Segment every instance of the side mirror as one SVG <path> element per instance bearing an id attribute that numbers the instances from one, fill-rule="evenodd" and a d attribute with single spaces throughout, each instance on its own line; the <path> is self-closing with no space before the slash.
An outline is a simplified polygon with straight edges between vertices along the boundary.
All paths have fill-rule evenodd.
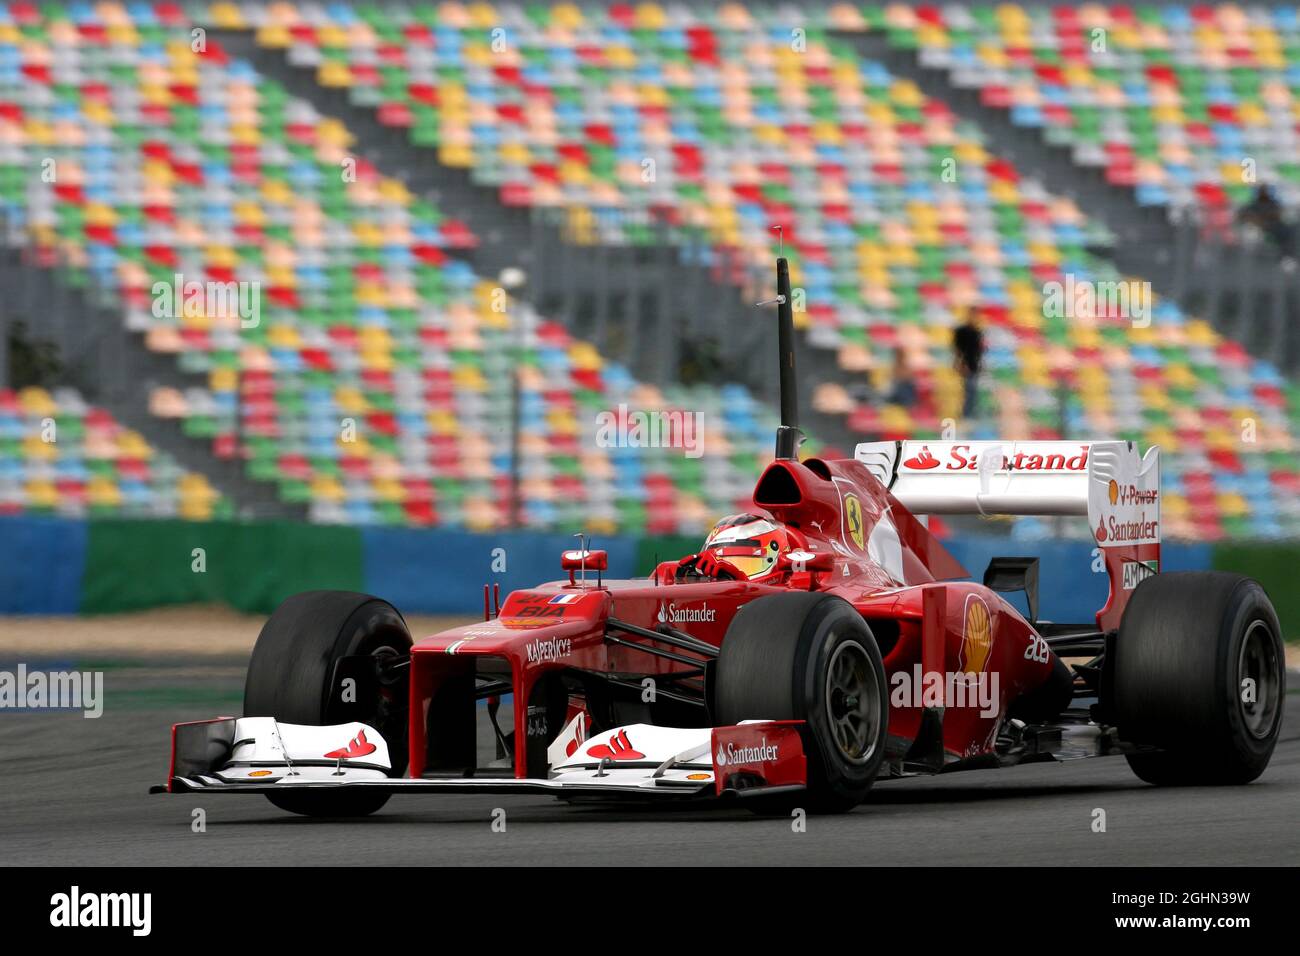
<path id="1" fill-rule="evenodd" d="M 779 559 L 778 564 L 781 569 L 799 573 L 807 572 L 828 573 L 834 569 L 834 555 L 830 552 L 815 552 L 803 550 L 794 550 L 782 554 Z"/>
<path id="2" fill-rule="evenodd" d="M 561 564 L 564 571 L 578 571 L 584 569 L 594 571 L 607 571 L 608 563 L 607 550 L 567 550 L 562 553 Z"/>
<path id="3" fill-rule="evenodd" d="M 606 550 L 563 550 L 561 558 L 562 569 L 568 572 L 570 585 L 576 585 L 575 572 L 583 572 L 585 585 L 585 571 L 589 570 L 597 572 L 597 587 L 601 586 L 601 573 L 607 569 L 608 563 L 608 558 Z"/>

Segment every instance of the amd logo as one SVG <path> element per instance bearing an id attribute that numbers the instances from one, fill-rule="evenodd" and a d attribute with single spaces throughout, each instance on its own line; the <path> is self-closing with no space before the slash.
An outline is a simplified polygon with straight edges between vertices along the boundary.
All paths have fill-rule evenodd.
<path id="1" fill-rule="evenodd" d="M 1155 561 L 1145 562 L 1125 561 L 1122 566 L 1122 590 L 1129 591 L 1135 589 L 1141 581 L 1156 574 L 1159 569 Z"/>

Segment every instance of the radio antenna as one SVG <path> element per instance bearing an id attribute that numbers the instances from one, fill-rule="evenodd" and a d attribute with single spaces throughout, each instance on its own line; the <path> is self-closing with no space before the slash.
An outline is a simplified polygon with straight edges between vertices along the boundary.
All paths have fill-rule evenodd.
<path id="1" fill-rule="evenodd" d="M 788 262 L 784 257 L 777 258 L 777 287 L 779 374 L 781 424 L 777 429 L 775 455 L 776 459 L 797 460 L 797 450 L 805 437 L 798 425 L 798 405 L 792 298 Z"/>

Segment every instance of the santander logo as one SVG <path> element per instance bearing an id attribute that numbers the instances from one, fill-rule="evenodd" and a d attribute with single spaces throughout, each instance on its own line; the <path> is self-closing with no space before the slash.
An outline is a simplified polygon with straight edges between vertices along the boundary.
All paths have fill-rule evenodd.
<path id="1" fill-rule="evenodd" d="M 1012 453 L 1003 455 L 999 471 L 1040 472 L 1086 472 L 1089 446 L 1085 444 L 1074 444 L 1063 442 L 1018 443 Z M 967 443 L 957 443 L 940 447 L 940 458 L 931 452 L 927 444 L 923 444 L 918 453 L 902 461 L 902 467 L 915 471 L 927 471 L 942 466 L 944 471 L 975 471 L 978 467 L 980 451 Z"/>
<path id="2" fill-rule="evenodd" d="M 919 470 L 926 470 L 934 468 L 940 465 L 940 460 L 932 455 L 927 446 L 923 445 L 919 453 L 911 458 L 905 460 L 902 464 L 906 467 Z"/>
<path id="3" fill-rule="evenodd" d="M 734 742 L 720 743 L 714 759 L 716 767 L 734 766 L 740 764 L 763 763 L 773 763 L 779 758 L 779 746 L 769 744 L 764 736 L 757 745 L 743 745 L 737 746 Z"/>
<path id="4" fill-rule="evenodd" d="M 697 608 L 677 608 L 675 604 L 661 601 L 656 619 L 661 623 L 679 624 L 684 623 L 710 623 L 716 621 L 717 610 L 709 607 L 704 602 Z"/>

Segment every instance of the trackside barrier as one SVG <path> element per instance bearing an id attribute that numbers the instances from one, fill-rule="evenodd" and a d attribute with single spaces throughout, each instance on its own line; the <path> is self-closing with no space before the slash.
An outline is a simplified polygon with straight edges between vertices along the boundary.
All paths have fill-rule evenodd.
<path id="1" fill-rule="evenodd" d="M 223 603 L 248 613 L 269 613 L 285 597 L 297 591 L 324 588 L 359 590 L 383 596 L 407 613 L 481 614 L 483 583 L 499 582 L 503 593 L 561 577 L 560 552 L 575 545 L 570 535 L 515 532 L 488 534 L 407 529 L 338 527 L 272 522 L 197 522 L 112 519 L 85 521 L 25 516 L 0 518 L 0 615 L 102 614 L 190 603 Z M 1098 572 L 1092 541 L 1020 541 L 991 536 L 962 536 L 945 542 L 952 554 L 979 579 L 992 556 L 1037 555 L 1040 560 L 1040 615 L 1058 621 L 1087 622 L 1106 593 L 1106 574 Z M 1238 571 L 1260 580 L 1275 602 L 1286 636 L 1300 640 L 1300 589 L 1294 588 L 1294 569 L 1300 566 L 1300 542 L 1206 545 L 1165 542 L 1160 570 L 1224 569 Z M 612 536 L 595 539 L 593 546 L 609 552 L 609 577 L 647 574 L 658 561 L 695 551 L 701 538 Z"/>
<path id="2" fill-rule="evenodd" d="M 1300 542 L 1250 543 L 1234 543 L 1217 544 L 1213 550 L 1212 567 L 1241 573 L 1253 578 L 1263 586 L 1273 603 L 1281 624 L 1284 639 L 1300 642 Z"/>
<path id="3" fill-rule="evenodd" d="M 484 583 L 499 583 L 503 597 L 510 591 L 568 577 L 559 564 L 562 551 L 576 547 L 577 541 L 572 535 L 517 532 L 487 534 L 447 531 L 436 532 L 386 528 L 361 531 L 365 587 L 368 592 L 384 597 L 405 613 L 482 614 Z M 597 536 L 590 545 L 608 552 L 608 577 L 626 577 L 636 573 L 637 544 L 634 538 L 619 536 Z"/>
<path id="4" fill-rule="evenodd" d="M 65 615 L 78 613 L 86 559 L 88 528 L 87 523 L 50 518 L 21 516 L 0 518 L 0 615 Z"/>
<path id="5" fill-rule="evenodd" d="M 361 590 L 364 580 L 361 556 L 361 531 L 350 528 L 283 522 L 198 522 L 113 519 L 90 521 L 79 608 L 85 614 L 108 613 L 187 603 L 224 603 L 244 612 L 268 612 L 291 593 L 318 588 Z"/>

